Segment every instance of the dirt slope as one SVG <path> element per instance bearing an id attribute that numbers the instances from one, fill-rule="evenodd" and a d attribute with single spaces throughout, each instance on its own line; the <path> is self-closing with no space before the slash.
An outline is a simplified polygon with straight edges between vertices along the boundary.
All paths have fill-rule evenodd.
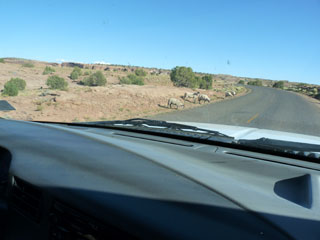
<path id="1" fill-rule="evenodd" d="M 107 79 L 107 85 L 103 87 L 90 87 L 79 85 L 78 82 L 86 76 L 82 76 L 75 82 L 68 77 L 74 68 L 63 65 L 32 61 L 33 67 L 24 67 L 24 60 L 7 59 L 4 63 L 0 63 L 0 89 L 2 90 L 5 82 L 14 77 L 18 77 L 23 79 L 27 82 L 27 86 L 26 90 L 19 92 L 19 95 L 15 97 L 8 97 L 0 96 L 0 98 L 6 100 L 16 108 L 16 111 L 8 112 L 0 112 L 0 117 L 10 118 L 24 120 L 67 121 L 86 121 L 103 120 L 126 119 L 130 118 L 151 116 L 162 112 L 173 111 L 177 111 L 166 107 L 168 99 L 172 97 L 180 99 L 186 91 L 190 92 L 199 91 L 208 95 L 214 101 L 222 101 L 225 97 L 225 91 L 233 90 L 238 91 L 238 95 L 244 94 L 247 91 L 243 88 L 236 89 L 233 85 L 234 82 L 220 81 L 213 82 L 213 90 L 208 90 L 181 88 L 174 87 L 170 80 L 169 72 L 152 69 L 145 69 L 149 73 L 145 78 L 145 86 L 127 85 L 123 85 L 119 84 L 119 76 L 125 76 L 136 68 L 119 66 L 108 66 L 86 65 L 85 67 L 90 69 L 82 69 L 82 73 L 86 72 L 93 73 L 98 70 L 102 70 Z M 64 78 L 69 84 L 67 91 L 50 90 L 46 85 L 46 81 L 49 75 L 42 75 L 44 67 L 50 65 L 57 71 L 53 74 Z M 185 101 L 185 108 L 195 107 L 200 105 Z"/>

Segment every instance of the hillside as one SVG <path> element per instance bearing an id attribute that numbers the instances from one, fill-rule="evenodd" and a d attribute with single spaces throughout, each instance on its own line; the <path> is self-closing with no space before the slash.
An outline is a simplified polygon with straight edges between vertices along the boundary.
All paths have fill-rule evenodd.
<path id="1" fill-rule="evenodd" d="M 26 89 L 19 92 L 18 96 L 12 97 L 2 95 L 0 98 L 6 100 L 18 110 L 12 112 L 0 113 L 0 117 L 28 120 L 65 121 L 84 121 L 103 120 L 126 119 L 136 117 L 145 117 L 168 111 L 177 111 L 174 109 L 167 109 L 167 100 L 172 97 L 179 99 L 183 102 L 181 98 L 185 92 L 191 92 L 198 91 L 207 95 L 211 98 L 212 102 L 224 100 L 226 91 L 236 91 L 238 96 L 246 93 L 246 89 L 242 87 L 236 87 L 234 84 L 238 82 L 240 78 L 224 75 L 213 75 L 213 81 L 212 90 L 195 89 L 174 87 L 170 79 L 170 70 L 165 69 L 147 68 L 142 68 L 134 66 L 70 63 L 64 63 L 60 64 L 14 58 L 4 58 L 0 65 L 0 89 L 2 92 L 6 82 L 13 78 L 21 78 L 25 80 L 27 84 Z M 145 85 L 141 86 L 120 84 L 119 79 L 135 72 L 136 69 L 143 69 L 147 73 L 144 79 Z M 91 87 L 78 84 L 88 76 L 100 70 L 107 79 L 107 86 Z M 55 75 L 64 78 L 68 83 L 68 87 L 66 91 L 49 89 L 46 83 L 48 77 Z M 71 80 L 70 75 L 75 67 L 80 67 L 82 74 L 77 80 Z M 53 68 L 55 72 L 46 75 L 42 74 L 46 66 Z M 185 101 L 185 108 L 190 108 L 200 106 L 191 102 Z M 196 73 L 199 77 L 204 74 Z"/>

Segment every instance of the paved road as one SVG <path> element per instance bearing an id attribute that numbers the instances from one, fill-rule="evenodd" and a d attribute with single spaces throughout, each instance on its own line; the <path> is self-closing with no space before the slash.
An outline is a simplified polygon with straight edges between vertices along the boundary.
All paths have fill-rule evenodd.
<path id="1" fill-rule="evenodd" d="M 294 93 L 284 91 L 270 88 L 260 87 L 249 87 L 253 90 L 250 94 L 226 101 L 205 105 L 202 107 L 167 113 L 157 115 L 151 118 L 159 120 L 199 122 L 232 125 L 270 129 L 320 136 L 320 107 L 315 105 L 320 103 L 314 103 L 303 97 Z"/>

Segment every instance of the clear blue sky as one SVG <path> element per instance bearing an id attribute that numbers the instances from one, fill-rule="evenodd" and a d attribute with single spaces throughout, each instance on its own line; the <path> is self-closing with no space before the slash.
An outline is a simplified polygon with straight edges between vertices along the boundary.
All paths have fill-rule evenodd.
<path id="1" fill-rule="evenodd" d="M 0 0 L 0 32 L 0 57 L 18 57 L 49 61 L 67 60 L 91 63 L 97 61 L 102 61 L 117 64 L 133 65 L 150 67 L 171 68 L 175 66 L 190 66 L 196 71 L 214 73 L 220 73 L 251 77 L 256 77 L 314 83 L 320 84 L 320 0 L 232 0 L 206 1 L 200 0 L 188 1 L 184 0 L 106 1 L 67 1 L 28 1 Z"/>

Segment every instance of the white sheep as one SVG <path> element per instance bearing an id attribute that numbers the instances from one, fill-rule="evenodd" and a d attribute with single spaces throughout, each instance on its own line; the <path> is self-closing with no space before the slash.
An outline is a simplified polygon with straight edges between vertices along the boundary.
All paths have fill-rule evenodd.
<path id="1" fill-rule="evenodd" d="M 172 108 L 172 105 L 175 105 L 177 109 L 180 107 L 184 108 L 184 104 L 177 99 L 173 98 L 170 98 L 168 101 L 168 107 L 171 108 Z"/>
<path id="2" fill-rule="evenodd" d="M 234 95 L 230 92 L 226 92 L 225 95 L 225 97 L 232 97 Z"/>
<path id="3" fill-rule="evenodd" d="M 193 102 L 195 102 L 197 98 L 200 93 L 198 92 L 195 93 L 185 92 L 184 97 L 183 96 L 184 100 L 185 100 L 189 98 L 192 98 L 193 100 Z"/>
<path id="4" fill-rule="evenodd" d="M 199 103 L 200 105 L 202 100 L 205 104 L 205 102 L 210 102 L 210 98 L 206 95 L 204 94 L 200 94 L 198 97 L 198 98 Z"/>

